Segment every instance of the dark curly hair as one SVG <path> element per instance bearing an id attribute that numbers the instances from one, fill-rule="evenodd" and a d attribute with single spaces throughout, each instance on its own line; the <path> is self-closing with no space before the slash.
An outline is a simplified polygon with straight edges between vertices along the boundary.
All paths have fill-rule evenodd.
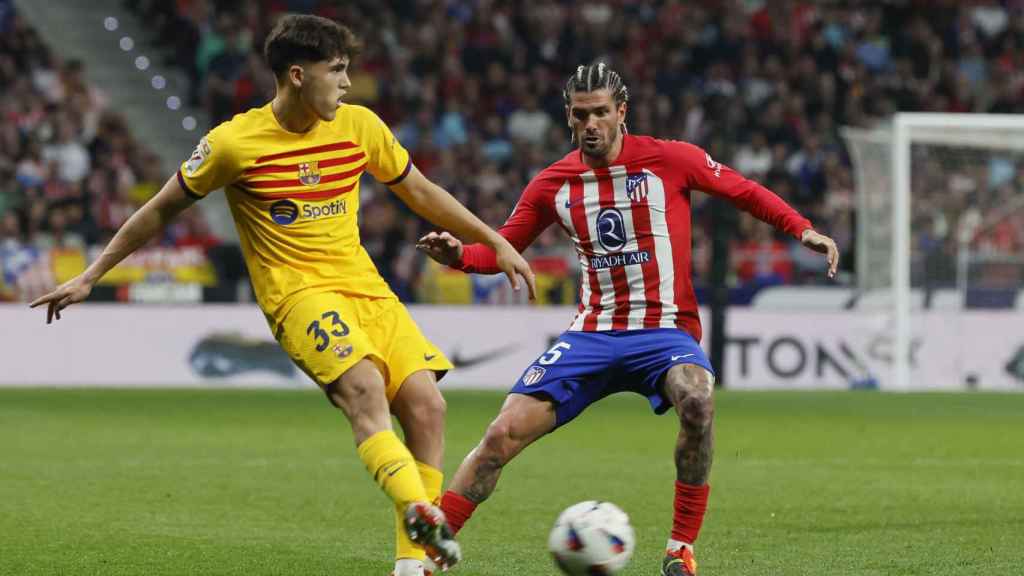
<path id="1" fill-rule="evenodd" d="M 278 78 L 282 77 L 291 65 L 301 62 L 315 62 L 347 56 L 351 59 L 355 57 L 361 52 L 362 44 L 349 28 L 333 20 L 313 15 L 300 15 L 290 14 L 282 17 L 269 34 L 264 45 L 264 53 L 267 63 Z"/>

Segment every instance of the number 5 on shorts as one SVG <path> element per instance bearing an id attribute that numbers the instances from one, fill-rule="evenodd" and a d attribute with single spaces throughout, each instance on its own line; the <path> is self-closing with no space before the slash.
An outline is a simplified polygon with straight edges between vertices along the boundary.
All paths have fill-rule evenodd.
<path id="1" fill-rule="evenodd" d="M 549 349 L 546 353 L 542 355 L 538 361 L 542 365 L 550 365 L 556 362 L 562 356 L 562 350 L 567 350 L 571 349 L 571 344 L 564 342 L 558 342 Z"/>

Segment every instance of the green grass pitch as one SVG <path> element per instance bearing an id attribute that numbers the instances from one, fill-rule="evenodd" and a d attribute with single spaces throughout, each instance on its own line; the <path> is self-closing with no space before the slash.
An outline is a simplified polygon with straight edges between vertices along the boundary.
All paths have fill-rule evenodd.
<path id="1" fill-rule="evenodd" d="M 361 468 L 345 420 L 317 393 L 260 391 L 84 390 L 0 389 L 0 574 L 7 575 L 387 575 L 391 566 L 393 532 L 390 505 Z M 717 397 L 717 446 L 709 514 L 697 549 L 702 575 L 1024 575 L 1024 395 L 720 392 Z M 528 450 L 506 470 L 495 496 L 479 509 L 460 537 L 467 559 L 452 575 L 555 575 L 545 544 L 549 527 L 562 508 L 584 499 L 610 500 L 632 515 L 639 547 L 625 574 L 655 576 L 670 523 L 673 473 L 671 456 L 677 425 L 673 415 L 654 417 L 638 395 L 609 398 L 560 431 Z M 503 399 L 499 393 L 449 392 L 447 475 L 476 442 Z"/>

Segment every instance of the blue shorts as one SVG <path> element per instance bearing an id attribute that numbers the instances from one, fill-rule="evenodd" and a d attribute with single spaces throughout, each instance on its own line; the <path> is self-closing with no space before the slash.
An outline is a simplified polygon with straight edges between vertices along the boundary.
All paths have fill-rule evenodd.
<path id="1" fill-rule="evenodd" d="M 591 332 L 568 331 L 563 333 L 554 345 L 527 368 L 510 392 L 548 397 L 556 406 L 556 426 L 560 426 L 572 420 L 591 404 L 613 393 L 629 391 L 647 397 L 655 414 L 662 414 L 672 406 L 659 387 L 667 370 L 676 364 L 696 364 L 713 373 L 709 360 L 693 337 L 680 330 L 669 328 Z"/>

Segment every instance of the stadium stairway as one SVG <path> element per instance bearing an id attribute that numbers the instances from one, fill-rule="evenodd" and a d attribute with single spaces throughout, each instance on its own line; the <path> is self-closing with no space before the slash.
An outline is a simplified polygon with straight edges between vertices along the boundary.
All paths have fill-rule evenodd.
<path id="1" fill-rule="evenodd" d="M 189 156 L 208 126 L 208 117 L 203 110 L 191 109 L 186 106 L 187 81 L 182 73 L 164 65 L 165 51 L 151 43 L 143 23 L 123 8 L 121 0 L 15 0 L 15 5 L 20 15 L 35 28 L 48 46 L 63 59 L 78 59 L 83 62 L 87 79 L 105 93 L 110 107 L 123 115 L 132 128 L 135 138 L 144 143 L 160 157 L 165 172 L 169 175 Z M 222 238 L 234 241 L 237 237 L 223 194 L 214 194 L 200 204 L 213 231 Z M 158 90 L 150 83 L 156 74 L 164 77 L 166 86 Z M 169 109 L 167 99 L 176 95 L 182 103 L 177 110 Z M 148 69 L 138 70 L 135 60 L 141 56 L 148 58 Z M 188 131 L 182 122 L 188 116 L 194 117 L 196 126 Z M 117 18 L 117 28 L 112 31 L 105 26 L 108 17 Z M 126 51 L 122 46 L 128 37 L 132 46 Z"/>

